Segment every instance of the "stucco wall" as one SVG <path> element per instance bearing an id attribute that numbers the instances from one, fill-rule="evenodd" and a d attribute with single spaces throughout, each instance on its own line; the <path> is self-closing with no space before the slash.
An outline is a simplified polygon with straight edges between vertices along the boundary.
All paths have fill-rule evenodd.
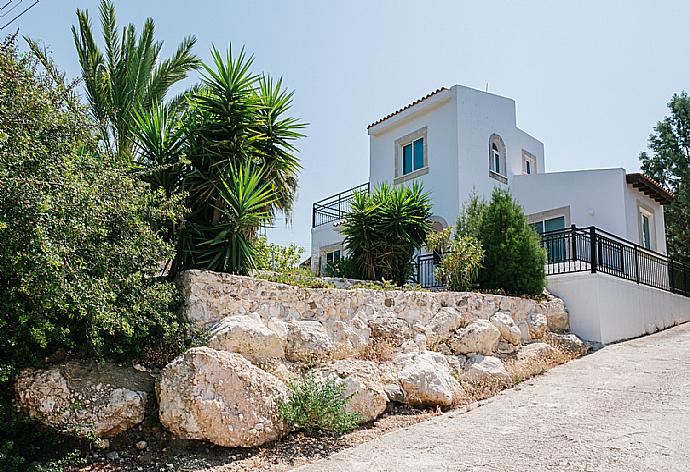
<path id="1" fill-rule="evenodd" d="M 428 173 L 405 183 L 416 181 L 422 183 L 426 191 L 431 193 L 433 204 L 432 213 L 453 223 L 459 210 L 457 199 L 453 197 L 458 194 L 458 182 L 456 177 L 458 172 L 457 123 L 454 92 L 449 90 L 431 98 L 428 103 L 423 102 L 393 118 L 385 121 L 370 131 L 370 181 L 372 189 L 381 182 L 393 183 L 395 178 L 396 140 L 426 126 L 427 132 L 427 151 Z"/>
<path id="2" fill-rule="evenodd" d="M 582 338 L 606 344 L 617 341 L 642 336 L 690 320 L 690 298 L 616 278 L 605 274 L 577 273 L 552 276 L 547 279 L 548 290 L 563 299 L 569 310 L 571 331 Z"/>
<path id="3" fill-rule="evenodd" d="M 626 185 L 625 192 L 625 207 L 627 223 L 626 231 L 627 239 L 641 245 L 642 243 L 640 236 L 638 205 L 652 211 L 654 218 L 654 234 L 652 238 L 652 249 L 663 254 L 667 253 L 664 216 L 663 206 L 659 204 L 649 197 L 640 192 L 629 185 Z"/>
<path id="4" fill-rule="evenodd" d="M 562 172 L 513 177 L 511 190 L 516 200 L 521 204 L 526 215 L 547 211 L 555 208 L 570 207 L 570 221 L 566 220 L 566 225 L 575 224 L 582 227 L 595 226 L 617 235 L 627 236 L 626 209 L 624 197 L 625 169 L 603 169 L 580 171 Z"/>

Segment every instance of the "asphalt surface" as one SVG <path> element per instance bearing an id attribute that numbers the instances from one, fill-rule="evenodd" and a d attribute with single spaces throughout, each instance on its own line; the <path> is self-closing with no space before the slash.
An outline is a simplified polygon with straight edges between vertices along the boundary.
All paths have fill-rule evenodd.
<path id="1" fill-rule="evenodd" d="M 455 411 L 407 428 L 395 431 L 370 442 L 338 453 L 324 460 L 295 469 L 300 472 L 329 471 L 345 472 L 408 471 L 662 471 L 690 471 L 690 322 L 656 334 L 606 347 L 590 355 L 555 368 L 543 375 L 504 392 L 479 407 L 467 412 Z"/>

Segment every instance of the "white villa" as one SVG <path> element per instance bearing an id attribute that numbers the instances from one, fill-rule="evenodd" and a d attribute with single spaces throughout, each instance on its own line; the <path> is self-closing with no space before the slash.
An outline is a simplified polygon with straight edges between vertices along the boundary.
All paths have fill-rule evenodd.
<path id="1" fill-rule="evenodd" d="M 369 125 L 370 147 L 369 182 L 314 203 L 312 219 L 311 263 L 313 272 L 322 273 L 327 263 L 344 256 L 343 238 L 337 229 L 347 211 L 353 190 L 368 190 L 383 182 L 398 185 L 413 181 L 420 181 L 432 197 L 434 226 L 439 229 L 454 225 L 463 204 L 474 191 L 488 199 L 494 187 L 507 187 L 522 206 L 529 221 L 539 233 L 544 233 L 550 262 L 547 268 L 549 289 L 564 299 L 571 312 L 572 330 L 584 338 L 605 343 L 641 335 L 690 318 L 690 299 L 677 293 L 688 294 L 690 287 L 687 271 L 667 259 L 663 206 L 673 201 L 673 196 L 651 178 L 639 173 L 628 173 L 622 168 L 545 173 L 544 144 L 517 127 L 515 103 L 512 99 L 456 85 L 450 88 L 441 88 Z M 433 270 L 425 270 L 419 265 L 417 277 L 422 285 L 433 277 Z"/>

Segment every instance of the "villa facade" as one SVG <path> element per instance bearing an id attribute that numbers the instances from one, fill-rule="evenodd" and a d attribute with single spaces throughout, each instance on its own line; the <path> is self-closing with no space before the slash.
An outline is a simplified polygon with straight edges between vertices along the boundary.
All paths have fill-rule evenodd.
<path id="1" fill-rule="evenodd" d="M 488 200 L 495 187 L 509 189 L 516 201 L 521 204 L 529 222 L 543 237 L 548 257 L 547 286 L 570 306 L 572 330 L 586 339 L 606 343 L 637 336 L 690 319 L 690 268 L 675 263 L 667 257 L 663 206 L 673 201 L 673 195 L 652 179 L 640 173 L 627 173 L 623 168 L 545 172 L 544 143 L 517 127 L 516 104 L 512 99 L 457 85 L 449 88 L 441 88 L 378 120 L 367 127 L 370 140 L 369 181 L 321 200 L 313 205 L 311 239 L 311 269 L 322 276 L 327 265 L 347 255 L 340 228 L 355 191 L 371 191 L 379 184 L 403 185 L 419 181 L 431 195 L 434 230 L 454 225 L 463 205 L 474 192 Z M 416 281 L 426 286 L 434 285 L 433 257 L 416 263 Z"/>

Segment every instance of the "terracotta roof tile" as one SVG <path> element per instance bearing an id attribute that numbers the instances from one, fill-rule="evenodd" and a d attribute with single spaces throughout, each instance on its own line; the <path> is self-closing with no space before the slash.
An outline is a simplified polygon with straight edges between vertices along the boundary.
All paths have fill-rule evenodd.
<path id="1" fill-rule="evenodd" d="M 391 113 L 383 117 L 369 125 L 368 129 L 373 127 L 390 118 L 400 113 L 421 102 L 427 99 L 440 92 L 448 90 L 446 87 L 441 87 L 426 95 Z"/>
<path id="2" fill-rule="evenodd" d="M 668 204 L 672 203 L 675 197 L 673 193 L 669 191 L 658 182 L 644 173 L 630 173 L 626 175 L 626 182 L 643 193 L 662 205 Z"/>

